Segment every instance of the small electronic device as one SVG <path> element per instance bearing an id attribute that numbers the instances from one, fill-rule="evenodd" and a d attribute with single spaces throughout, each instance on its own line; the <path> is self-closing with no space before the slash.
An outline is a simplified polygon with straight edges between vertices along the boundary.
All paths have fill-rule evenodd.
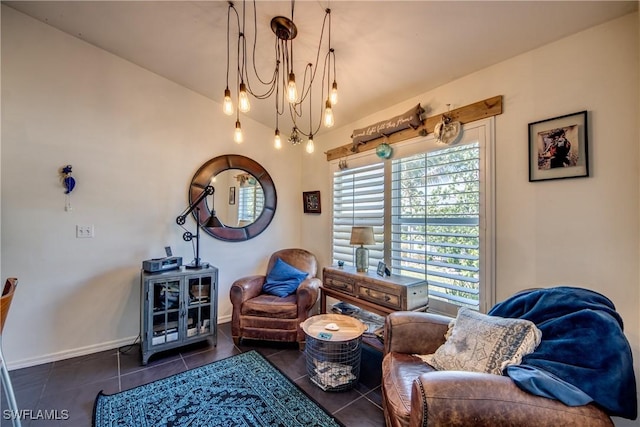
<path id="1" fill-rule="evenodd" d="M 143 261 L 142 266 L 143 270 L 151 273 L 164 271 L 176 269 L 182 267 L 182 257 L 169 256 L 168 257 L 146 260 Z"/>

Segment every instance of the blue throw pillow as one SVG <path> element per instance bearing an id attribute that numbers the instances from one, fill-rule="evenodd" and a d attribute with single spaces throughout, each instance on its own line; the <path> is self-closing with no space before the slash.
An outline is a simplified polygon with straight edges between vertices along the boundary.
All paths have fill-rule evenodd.
<path id="1" fill-rule="evenodd" d="M 275 263 L 272 269 L 267 276 L 265 284 L 263 286 L 263 292 L 281 297 L 285 297 L 295 292 L 302 281 L 306 279 L 308 273 L 297 269 L 278 258 Z"/>

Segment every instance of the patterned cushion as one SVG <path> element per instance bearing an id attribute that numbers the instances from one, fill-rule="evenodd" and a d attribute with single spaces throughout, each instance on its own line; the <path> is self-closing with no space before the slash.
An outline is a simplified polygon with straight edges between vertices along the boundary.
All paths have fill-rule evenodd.
<path id="1" fill-rule="evenodd" d="M 504 370 L 508 365 L 519 364 L 524 356 L 534 351 L 541 341 L 541 331 L 529 320 L 504 318 L 486 315 L 464 307 L 459 309 L 457 317 L 450 328 L 450 333 L 445 343 L 437 349 L 435 353 L 430 355 L 417 355 L 423 360 L 438 370 L 452 370 L 482 372 L 502 375 Z"/>

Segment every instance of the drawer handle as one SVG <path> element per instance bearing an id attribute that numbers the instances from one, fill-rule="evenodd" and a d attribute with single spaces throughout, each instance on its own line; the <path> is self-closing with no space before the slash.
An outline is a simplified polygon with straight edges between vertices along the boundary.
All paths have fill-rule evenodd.
<path id="1" fill-rule="evenodd" d="M 366 289 L 365 292 L 368 296 L 379 299 L 377 296 L 373 296 L 371 295 L 371 291 L 368 289 Z M 387 295 L 384 295 L 384 301 L 386 302 L 390 301 L 391 298 Z"/>

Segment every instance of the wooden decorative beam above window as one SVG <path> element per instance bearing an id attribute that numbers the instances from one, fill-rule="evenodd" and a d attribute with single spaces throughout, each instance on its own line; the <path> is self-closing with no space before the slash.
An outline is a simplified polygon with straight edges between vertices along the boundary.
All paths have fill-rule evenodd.
<path id="1" fill-rule="evenodd" d="M 433 133 L 435 126 L 441 120 L 442 114 L 445 114 L 450 117 L 452 121 L 458 121 L 463 124 L 490 117 L 502 114 L 502 96 L 498 95 L 478 102 L 427 118 L 423 120 L 421 125 L 416 129 L 406 129 L 390 135 L 386 137 L 381 137 L 367 142 L 357 146 L 357 151 L 352 151 L 353 145 L 352 143 L 331 149 L 326 152 L 327 161 L 343 158 L 355 154 L 376 149 L 378 145 L 384 142 L 392 144 L 420 136 L 425 136 L 429 133 Z"/>

